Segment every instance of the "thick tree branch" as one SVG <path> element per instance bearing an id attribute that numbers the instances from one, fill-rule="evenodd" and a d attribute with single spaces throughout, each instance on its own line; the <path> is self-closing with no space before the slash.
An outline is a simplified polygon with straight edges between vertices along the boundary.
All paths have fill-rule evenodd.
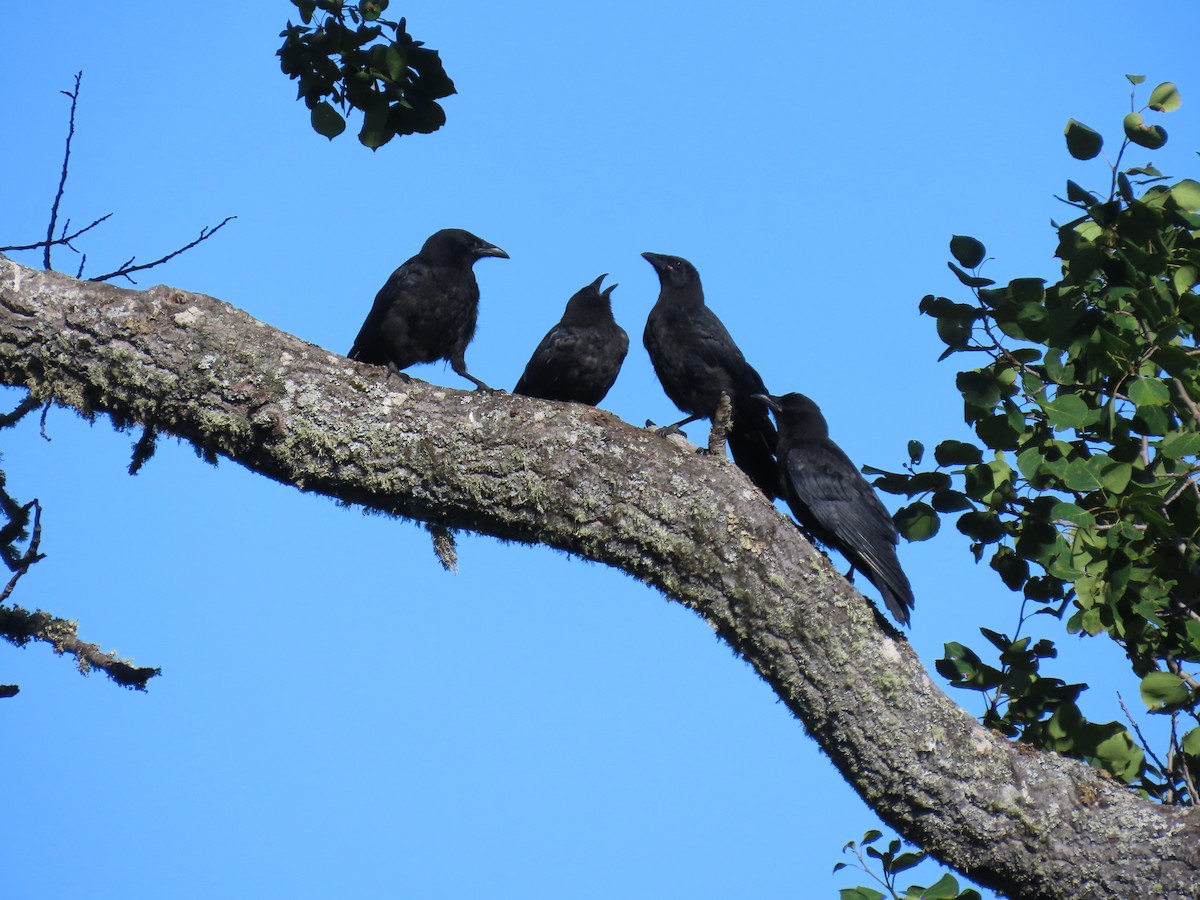
<path id="1" fill-rule="evenodd" d="M 902 637 L 880 627 L 871 608 L 733 466 L 691 452 L 592 408 L 407 383 L 271 328 L 219 300 L 166 287 L 137 292 L 25 268 L 0 258 L 0 382 L 28 387 L 36 398 L 174 434 L 286 484 L 433 524 L 558 548 L 623 569 L 701 614 L 771 685 L 865 800 L 906 837 L 974 879 L 1015 897 L 1196 896 L 1200 881 L 1200 819 L 1196 812 L 1150 805 L 1078 762 L 1022 749 L 985 730 L 936 687 Z"/>

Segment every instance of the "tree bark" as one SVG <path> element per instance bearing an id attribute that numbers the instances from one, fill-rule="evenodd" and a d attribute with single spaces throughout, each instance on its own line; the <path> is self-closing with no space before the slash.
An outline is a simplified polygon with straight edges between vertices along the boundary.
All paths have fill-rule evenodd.
<path id="1" fill-rule="evenodd" d="M 0 380 L 91 416 L 108 413 L 121 428 L 137 423 L 172 434 L 286 484 L 423 522 L 554 547 L 622 569 L 702 615 L 769 683 L 870 806 L 903 835 L 975 881 L 1015 897 L 1194 897 L 1200 894 L 1200 812 L 1151 805 L 1082 763 L 1020 747 L 984 729 L 934 685 L 910 647 L 732 464 L 696 453 L 596 409 L 500 394 L 469 393 L 390 377 L 383 368 L 363 365 L 274 329 L 219 300 L 162 286 L 141 292 L 30 269 L 0 257 Z"/>

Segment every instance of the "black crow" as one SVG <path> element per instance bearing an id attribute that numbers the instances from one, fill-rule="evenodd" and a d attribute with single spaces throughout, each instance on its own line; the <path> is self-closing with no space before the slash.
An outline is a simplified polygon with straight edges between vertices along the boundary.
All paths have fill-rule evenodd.
<path id="1" fill-rule="evenodd" d="M 583 403 L 595 406 L 602 400 L 614 383 L 628 349 L 628 335 L 614 320 L 611 305 L 611 294 L 617 284 L 600 291 L 605 274 L 570 297 L 560 321 L 544 337 L 534 352 L 513 392 L 542 399 Z"/>
<path id="2" fill-rule="evenodd" d="M 482 257 L 509 257 L 503 250 L 462 229 L 442 229 L 428 238 L 418 254 L 396 269 L 379 292 L 347 356 L 362 362 L 387 366 L 396 373 L 415 363 L 447 359 L 455 373 L 473 382 L 478 389 L 492 390 L 466 370 L 465 349 L 472 339 L 476 328 L 480 291 L 472 269 L 473 264 Z"/>
<path id="3" fill-rule="evenodd" d="M 827 423 L 816 404 L 803 394 L 791 393 L 778 397 L 759 395 L 757 399 L 774 410 L 779 427 L 777 454 L 784 497 L 799 523 L 817 540 L 837 550 L 875 585 L 893 616 L 907 627 L 914 602 L 911 585 L 901 568 L 897 556 L 898 532 L 892 519 L 867 480 L 839 446 L 829 438 Z"/>
<path id="4" fill-rule="evenodd" d="M 666 395 L 689 416 L 671 429 L 703 417 L 712 420 L 717 414 L 722 393 L 728 395 L 732 409 L 728 442 L 734 461 L 769 498 L 778 497 L 780 489 L 774 452 L 777 433 L 764 406 L 752 400 L 752 395 L 768 393 L 759 374 L 750 366 L 717 316 L 705 304 L 700 279 L 695 266 L 682 258 L 647 252 L 641 255 L 652 265 L 660 278 L 660 296 L 648 316 L 643 341 Z"/>

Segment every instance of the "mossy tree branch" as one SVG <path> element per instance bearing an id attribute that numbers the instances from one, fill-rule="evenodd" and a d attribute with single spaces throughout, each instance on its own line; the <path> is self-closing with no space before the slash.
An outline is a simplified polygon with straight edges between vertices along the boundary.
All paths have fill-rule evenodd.
<path id="1" fill-rule="evenodd" d="M 1151 805 L 1078 762 L 1022 749 L 984 730 L 932 682 L 905 640 L 880 622 L 871 608 L 733 466 L 688 451 L 596 409 L 407 383 L 283 333 L 214 298 L 164 287 L 138 292 L 25 268 L 0 257 L 0 382 L 27 387 L 35 398 L 175 435 L 286 484 L 445 528 L 466 529 L 522 542 L 547 544 L 622 569 L 696 611 L 762 675 L 868 803 L 902 834 L 969 877 L 1014 897 L 1195 896 L 1200 882 L 1200 820 L 1195 812 Z"/>

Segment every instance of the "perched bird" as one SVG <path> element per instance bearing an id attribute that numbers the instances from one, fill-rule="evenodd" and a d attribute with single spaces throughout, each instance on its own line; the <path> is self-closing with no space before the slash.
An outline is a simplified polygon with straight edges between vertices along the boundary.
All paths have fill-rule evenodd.
<path id="1" fill-rule="evenodd" d="M 611 294 L 617 285 L 612 285 L 600 291 L 605 274 L 570 297 L 560 321 L 545 336 L 535 350 L 513 392 L 542 399 L 583 403 L 595 406 L 602 400 L 614 383 L 628 349 L 628 335 L 614 320 L 611 305 Z"/>
<path id="2" fill-rule="evenodd" d="M 777 455 L 784 497 L 799 523 L 822 543 L 837 550 L 879 590 L 891 614 L 907 627 L 914 601 L 910 584 L 897 558 L 898 533 L 893 520 L 866 479 L 840 447 L 829 438 L 827 423 L 815 402 L 802 394 L 790 393 L 780 397 L 760 395 L 756 398 L 775 412 L 779 428 Z"/>
<path id="3" fill-rule="evenodd" d="M 760 376 L 747 362 L 719 318 L 706 306 L 698 272 L 690 262 L 678 257 L 646 252 L 641 255 L 653 266 L 660 279 L 661 292 L 647 319 L 643 340 L 657 375 L 668 398 L 690 416 L 670 428 L 674 428 L 700 418 L 715 419 L 723 393 L 729 396 L 732 408 L 728 444 L 734 461 L 770 499 L 779 496 L 778 472 L 774 456 L 776 431 L 764 406 L 752 399 L 753 395 L 768 393 Z"/>
<path id="4" fill-rule="evenodd" d="M 478 389 L 492 390 L 466 370 L 465 349 L 472 339 L 476 328 L 480 292 L 472 267 L 482 257 L 509 258 L 505 251 L 462 229 L 442 229 L 428 238 L 418 254 L 396 269 L 381 289 L 348 354 L 349 358 L 368 363 L 386 366 L 397 373 L 415 363 L 447 359 L 455 373 L 473 382 Z"/>

